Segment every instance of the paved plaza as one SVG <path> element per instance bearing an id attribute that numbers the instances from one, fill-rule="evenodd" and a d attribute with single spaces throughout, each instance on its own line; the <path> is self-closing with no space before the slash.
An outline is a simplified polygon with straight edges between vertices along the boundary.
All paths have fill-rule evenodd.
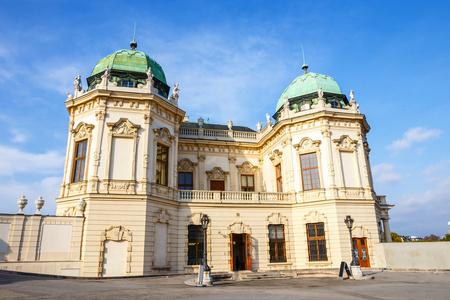
<path id="1" fill-rule="evenodd" d="M 265 299 L 450 299 L 450 272 L 422 272 L 366 271 L 365 274 L 371 274 L 376 278 L 372 280 L 340 280 L 331 277 L 284 279 L 266 279 L 247 281 L 232 281 L 226 280 L 217 282 L 214 287 L 191 287 L 183 283 L 194 276 L 149 277 L 122 279 L 100 279 L 92 280 L 55 278 L 4 273 L 0 273 L 0 299 L 106 299 L 110 300 L 115 299 L 243 299 L 247 300 L 256 299 L 260 300 Z"/>

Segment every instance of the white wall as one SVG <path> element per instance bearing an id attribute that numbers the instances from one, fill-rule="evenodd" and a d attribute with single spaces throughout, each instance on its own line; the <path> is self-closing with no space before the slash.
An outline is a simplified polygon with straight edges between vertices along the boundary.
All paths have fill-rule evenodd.
<path id="1" fill-rule="evenodd" d="M 378 243 L 374 245 L 378 253 L 376 260 L 377 267 L 392 269 L 417 269 L 426 270 L 435 269 L 446 270 L 450 269 L 450 242 L 409 242 L 405 243 Z"/>

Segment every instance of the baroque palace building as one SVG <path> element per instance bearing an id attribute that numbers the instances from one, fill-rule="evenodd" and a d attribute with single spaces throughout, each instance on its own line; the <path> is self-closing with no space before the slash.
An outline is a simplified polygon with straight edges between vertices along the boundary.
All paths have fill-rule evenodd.
<path id="1" fill-rule="evenodd" d="M 203 256 L 203 231 L 200 220 L 205 213 L 211 220 L 206 233 L 207 257 L 213 272 L 240 271 L 291 271 L 314 268 L 338 268 L 341 261 L 351 261 L 351 240 L 344 219 L 348 214 L 354 218 L 353 241 L 358 259 L 363 267 L 377 267 L 377 251 L 375 245 L 384 242 L 383 233 L 390 239 L 388 210 L 393 206 L 387 204 L 384 196 L 377 196 L 373 187 L 366 136 L 370 129 L 365 117 L 359 110 L 352 91 L 348 100 L 332 77 L 310 72 L 307 65 L 303 65 L 303 74 L 295 79 L 279 97 L 273 116 L 267 115 L 267 124 L 257 123 L 257 132 L 244 126 L 207 124 L 201 118 L 192 123 L 179 106 L 179 88 L 175 84 L 171 96 L 162 67 L 145 53 L 135 50 L 137 43 L 133 41 L 130 50 L 120 50 L 100 60 L 87 79 L 88 89 L 82 91 L 80 75 L 74 80 L 75 92 L 65 102 L 70 118 L 63 182 L 57 202 L 56 216 L 40 216 L 38 199 L 35 216 L 0 214 L 0 269 L 30 272 L 90 277 L 113 276 L 131 276 L 196 272 Z M 22 209 L 26 202 L 24 197 L 17 202 Z"/>

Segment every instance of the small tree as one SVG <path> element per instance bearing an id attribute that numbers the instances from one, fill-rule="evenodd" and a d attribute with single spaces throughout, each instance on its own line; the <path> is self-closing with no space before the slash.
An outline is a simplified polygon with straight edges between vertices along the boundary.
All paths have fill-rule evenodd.
<path id="1" fill-rule="evenodd" d="M 449 233 L 445 235 L 441 240 L 442 241 L 450 241 L 450 233 Z"/>
<path id="2" fill-rule="evenodd" d="M 440 240 L 439 236 L 437 236 L 433 234 L 432 234 L 428 236 L 425 236 L 424 239 L 426 241 L 438 241 Z"/>
<path id="3" fill-rule="evenodd" d="M 392 242 L 403 242 L 403 239 L 401 238 L 400 237 L 397 233 L 393 232 L 391 232 L 391 236 Z"/>

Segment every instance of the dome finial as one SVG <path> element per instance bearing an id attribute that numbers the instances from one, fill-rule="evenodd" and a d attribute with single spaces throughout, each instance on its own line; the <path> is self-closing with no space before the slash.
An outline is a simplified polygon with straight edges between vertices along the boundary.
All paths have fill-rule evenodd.
<path id="1" fill-rule="evenodd" d="M 307 73 L 308 65 L 306 64 L 304 52 L 303 45 L 302 43 L 302 48 L 303 62 L 302 69 L 303 69 L 305 74 Z"/>
<path id="2" fill-rule="evenodd" d="M 136 21 L 134 25 L 134 30 L 133 39 L 130 43 L 131 48 L 134 52 L 135 48 L 137 48 L 137 42 L 135 41 L 136 25 Z"/>

